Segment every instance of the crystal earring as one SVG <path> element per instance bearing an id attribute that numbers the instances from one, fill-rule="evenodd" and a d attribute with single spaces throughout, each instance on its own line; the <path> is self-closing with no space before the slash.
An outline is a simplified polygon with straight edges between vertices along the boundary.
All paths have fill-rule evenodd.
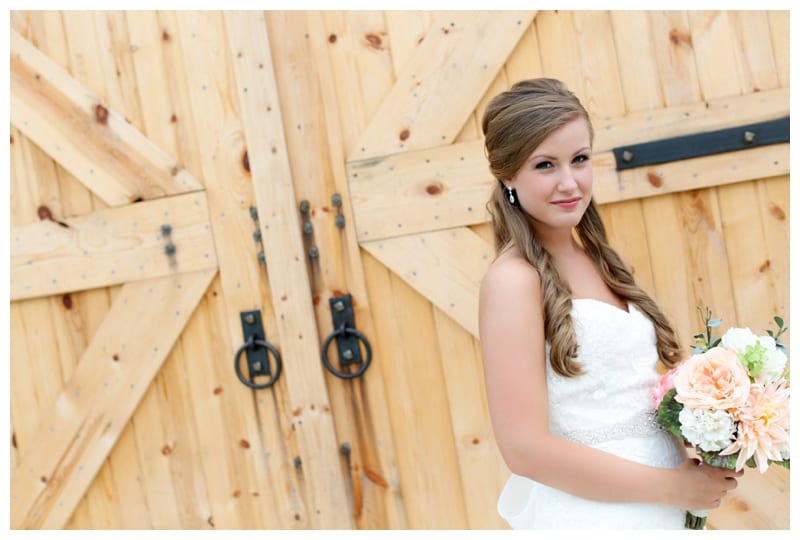
<path id="1" fill-rule="evenodd" d="M 505 192 L 507 200 L 511 206 L 519 207 L 520 205 L 516 192 L 515 188 L 506 187 Z"/>

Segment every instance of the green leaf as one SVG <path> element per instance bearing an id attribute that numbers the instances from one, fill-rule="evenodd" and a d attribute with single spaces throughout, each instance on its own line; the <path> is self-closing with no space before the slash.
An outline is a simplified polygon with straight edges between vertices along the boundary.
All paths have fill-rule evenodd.
<path id="1" fill-rule="evenodd" d="M 709 347 L 710 348 L 712 348 L 718 345 L 721 341 L 721 337 L 717 337 L 713 339 Z"/>
<path id="2" fill-rule="evenodd" d="M 684 405 L 674 400 L 677 390 L 673 388 L 668 391 L 664 396 L 658 408 L 656 417 L 658 422 L 662 426 L 668 431 L 677 437 L 683 439 L 680 429 L 679 415 Z"/>
<path id="3" fill-rule="evenodd" d="M 782 328 L 784 324 L 784 320 L 780 317 L 775 315 L 774 320 L 780 329 L 781 326 Z"/>

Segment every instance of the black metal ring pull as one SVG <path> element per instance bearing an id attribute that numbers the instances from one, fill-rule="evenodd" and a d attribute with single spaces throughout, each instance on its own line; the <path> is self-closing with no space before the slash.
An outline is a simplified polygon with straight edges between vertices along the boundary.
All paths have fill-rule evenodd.
<path id="1" fill-rule="evenodd" d="M 280 375 L 282 370 L 282 361 L 279 353 L 275 347 L 270 343 L 260 339 L 256 339 L 250 336 L 246 342 L 238 349 L 235 355 L 234 366 L 237 376 L 242 383 L 251 388 L 256 389 L 262 389 L 270 387 L 276 382 Z M 240 359 L 243 352 L 249 349 L 255 349 L 255 347 L 261 347 L 265 349 L 267 362 L 269 361 L 269 353 L 272 353 L 275 360 L 275 369 L 274 374 L 270 374 L 269 366 L 261 366 L 255 373 L 251 365 L 250 372 L 251 377 L 265 374 L 271 376 L 266 382 L 260 383 L 256 383 L 246 378 L 242 372 Z"/>
<path id="2" fill-rule="evenodd" d="M 333 375 L 343 379 L 352 379 L 361 376 L 366 370 L 371 362 L 372 356 L 371 346 L 367 338 L 360 332 L 356 329 L 342 325 L 331 333 L 326 339 L 322 348 L 322 357 L 324 365 Z M 328 349 L 331 342 L 334 338 L 347 336 L 348 335 L 355 337 L 357 341 L 363 342 L 366 352 L 366 357 L 358 370 L 354 372 L 346 372 L 335 369 L 332 365 L 328 357 Z"/>

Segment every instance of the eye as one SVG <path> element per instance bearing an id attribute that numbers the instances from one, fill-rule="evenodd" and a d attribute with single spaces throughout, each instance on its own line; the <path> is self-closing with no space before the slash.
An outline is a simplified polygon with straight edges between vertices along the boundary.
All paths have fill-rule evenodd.
<path id="1" fill-rule="evenodd" d="M 552 168 L 552 162 L 548 161 L 544 161 L 540 162 L 535 165 L 535 169 L 542 169 L 540 170 Z"/>
<path id="2" fill-rule="evenodd" d="M 590 156 L 587 154 L 580 154 L 573 159 L 573 162 L 578 163 L 584 163 L 590 161 Z"/>

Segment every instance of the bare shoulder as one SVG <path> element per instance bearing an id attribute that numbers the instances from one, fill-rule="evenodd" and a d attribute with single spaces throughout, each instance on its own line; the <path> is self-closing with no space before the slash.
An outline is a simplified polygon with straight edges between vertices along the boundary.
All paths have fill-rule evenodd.
<path id="1" fill-rule="evenodd" d="M 505 252 L 496 258 L 486 272 L 481 283 L 481 298 L 484 299 L 488 295 L 536 297 L 541 297 L 541 280 L 537 270 L 520 254 L 514 250 Z"/>

